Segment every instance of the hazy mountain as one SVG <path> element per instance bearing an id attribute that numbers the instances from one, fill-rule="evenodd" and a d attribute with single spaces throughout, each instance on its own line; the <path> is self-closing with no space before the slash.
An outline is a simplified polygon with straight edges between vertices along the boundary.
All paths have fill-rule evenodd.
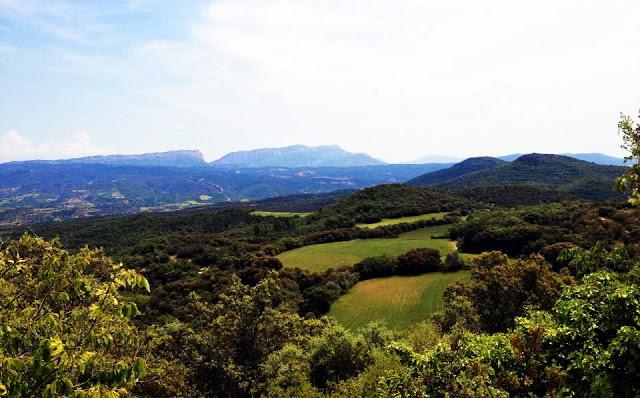
<path id="1" fill-rule="evenodd" d="M 382 161 L 375 159 L 364 153 L 354 153 L 348 152 L 336 145 L 311 147 L 302 145 L 296 145 L 280 148 L 267 148 L 229 153 L 223 157 L 211 163 L 216 166 L 227 165 L 256 168 L 257 167 L 345 167 L 378 165 L 385 164 Z"/>
<path id="2" fill-rule="evenodd" d="M 177 167 L 190 167 L 207 166 L 202 154 L 199 150 L 179 150 L 173 151 L 132 155 L 117 155 L 95 156 L 77 158 L 60 160 L 44 161 L 39 160 L 23 162 L 13 162 L 17 163 L 63 164 L 97 164 L 127 166 L 154 166 Z"/>
<path id="3" fill-rule="evenodd" d="M 497 158 L 485 157 L 475 157 L 467 159 L 448 168 L 428 173 L 413 179 L 407 183 L 411 185 L 420 186 L 437 185 L 461 176 L 490 168 L 492 168 L 504 163 L 506 162 Z"/>
<path id="4" fill-rule="evenodd" d="M 624 158 L 619 158 L 600 153 L 565 153 L 564 156 L 568 156 L 577 159 L 594 163 L 604 165 L 625 166 Z"/>
<path id="5" fill-rule="evenodd" d="M 516 154 L 512 154 L 501 156 L 499 156 L 496 158 L 509 162 L 513 161 L 522 156 L 524 155 L 520 153 L 514 153 Z"/>
<path id="6" fill-rule="evenodd" d="M 570 193 L 578 197 L 591 200 L 599 200 L 620 199 L 625 196 L 614 191 L 614 180 L 627 169 L 623 167 L 600 165 L 560 155 L 538 154 L 530 154 L 522 156 L 511 162 L 488 169 L 464 175 L 439 184 L 437 186 L 452 188 L 469 188 L 485 186 L 529 184 L 555 189 Z"/>

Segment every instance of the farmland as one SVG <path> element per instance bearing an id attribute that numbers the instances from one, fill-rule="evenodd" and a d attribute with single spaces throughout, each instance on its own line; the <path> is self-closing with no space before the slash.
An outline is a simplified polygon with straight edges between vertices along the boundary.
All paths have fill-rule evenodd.
<path id="1" fill-rule="evenodd" d="M 391 256 L 397 256 L 415 248 L 433 248 L 439 250 L 443 255 L 455 249 L 455 242 L 445 239 L 433 239 L 433 236 L 447 234 L 450 225 L 439 225 L 420 229 L 401 234 L 398 238 L 378 239 L 360 239 L 348 241 L 313 245 L 303 247 L 281 253 L 278 257 L 285 267 L 296 267 L 315 272 L 322 271 L 332 267 L 345 266 L 350 266 L 367 257 L 386 255 Z"/>
<path id="2" fill-rule="evenodd" d="M 434 219 L 439 220 L 444 218 L 448 213 L 446 212 L 441 212 L 435 213 L 424 214 L 416 216 L 411 216 L 396 218 L 385 218 L 378 222 L 374 223 L 365 224 L 363 223 L 355 225 L 360 228 L 367 228 L 371 229 L 384 226 L 395 225 L 405 223 L 414 223 L 420 221 L 424 221 Z"/>
<path id="3" fill-rule="evenodd" d="M 355 330 L 373 320 L 384 320 L 389 327 L 398 330 L 406 329 L 414 324 L 426 319 L 429 314 L 441 310 L 444 304 L 442 294 L 445 288 L 451 283 L 468 279 L 470 275 L 470 271 L 461 271 L 453 273 L 430 273 L 417 276 L 397 276 L 367 280 L 359 282 L 346 293 L 333 303 L 329 315 L 335 317 L 344 326 Z"/>

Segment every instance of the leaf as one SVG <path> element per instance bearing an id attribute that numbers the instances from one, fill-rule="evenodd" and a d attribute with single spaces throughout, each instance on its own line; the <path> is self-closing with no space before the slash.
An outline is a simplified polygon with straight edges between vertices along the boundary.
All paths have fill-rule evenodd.
<path id="1" fill-rule="evenodd" d="M 49 343 L 49 347 L 51 351 L 51 355 L 54 356 L 59 354 L 63 352 L 64 350 L 64 345 L 60 339 L 56 338 L 55 339 L 51 339 Z"/>
<path id="2" fill-rule="evenodd" d="M 0 396 L 3 396 L 8 394 L 8 390 L 7 390 L 6 386 L 0 383 Z"/>

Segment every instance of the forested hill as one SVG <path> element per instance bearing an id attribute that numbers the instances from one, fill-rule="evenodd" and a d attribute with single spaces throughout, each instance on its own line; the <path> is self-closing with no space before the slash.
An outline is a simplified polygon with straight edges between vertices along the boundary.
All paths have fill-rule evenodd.
<path id="1" fill-rule="evenodd" d="M 531 185 L 558 190 L 583 199 L 599 201 L 623 199 L 624 195 L 614 192 L 614 180 L 625 171 L 626 167 L 600 165 L 575 159 L 567 156 L 542 154 L 529 154 L 521 156 L 512 162 L 501 164 L 487 169 L 469 173 L 434 184 L 440 187 L 458 189 L 506 185 Z M 419 181 L 424 176 L 414 179 Z"/>
<path id="2" fill-rule="evenodd" d="M 495 167 L 507 162 L 500 159 L 489 157 L 475 157 L 473 158 L 469 158 L 461 162 L 457 163 L 449 168 L 444 169 L 425 174 L 409 181 L 408 184 L 418 186 L 424 186 L 437 185 L 467 174 Z"/>

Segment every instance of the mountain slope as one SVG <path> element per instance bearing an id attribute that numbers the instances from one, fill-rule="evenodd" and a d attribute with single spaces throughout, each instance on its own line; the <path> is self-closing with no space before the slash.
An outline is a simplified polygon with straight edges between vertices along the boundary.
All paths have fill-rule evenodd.
<path id="1" fill-rule="evenodd" d="M 495 167 L 501 164 L 505 163 L 505 161 L 496 158 L 486 157 L 476 157 L 474 158 L 469 158 L 446 169 L 439 170 L 420 176 L 409 181 L 408 184 L 416 186 L 423 186 L 436 185 L 467 174 Z"/>
<path id="2" fill-rule="evenodd" d="M 487 186 L 529 184 L 559 190 L 570 193 L 578 197 L 591 200 L 600 200 L 621 199 L 624 195 L 614 192 L 614 179 L 623 173 L 627 169 L 623 167 L 599 165 L 560 155 L 534 154 L 528 154 L 520 157 L 512 162 L 503 164 L 493 168 L 469 174 L 444 182 L 438 186 L 450 188 L 469 188 Z"/>
<path id="3" fill-rule="evenodd" d="M 348 152 L 336 145 L 311 147 L 299 145 L 280 148 L 267 148 L 245 151 L 233 152 L 211 163 L 216 166 L 231 165 L 241 167 L 343 167 L 361 166 L 380 165 L 384 163 L 364 153 L 354 153 Z"/>

